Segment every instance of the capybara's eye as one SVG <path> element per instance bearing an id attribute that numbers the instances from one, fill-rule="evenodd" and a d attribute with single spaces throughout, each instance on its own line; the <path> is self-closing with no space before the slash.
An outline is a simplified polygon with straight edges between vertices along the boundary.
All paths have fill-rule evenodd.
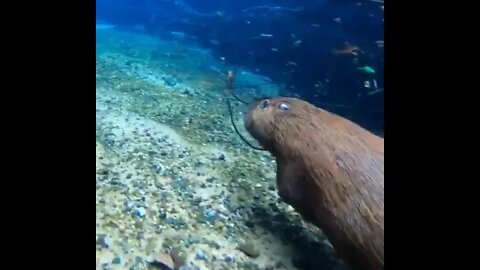
<path id="1" fill-rule="evenodd" d="M 278 104 L 278 109 L 283 112 L 288 112 L 290 109 L 290 105 L 286 103 L 282 103 L 284 102 Z"/>
<path id="2" fill-rule="evenodd" d="M 269 104 L 268 105 L 268 100 L 264 100 L 259 104 L 259 108 L 263 110 L 266 110 L 267 109 Z"/>

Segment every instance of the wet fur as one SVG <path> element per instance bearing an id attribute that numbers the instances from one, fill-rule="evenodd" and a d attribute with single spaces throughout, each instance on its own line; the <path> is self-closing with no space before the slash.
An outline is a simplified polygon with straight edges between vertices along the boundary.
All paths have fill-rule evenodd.
<path id="1" fill-rule="evenodd" d="M 298 211 L 306 220 L 311 222 L 322 230 L 340 255 L 353 270 L 376 270 L 383 269 L 384 263 L 384 140 L 346 119 L 321 109 L 301 100 L 292 98 L 277 98 L 269 100 L 269 106 L 265 111 L 257 107 L 260 101 L 253 103 L 245 119 L 246 129 L 258 140 L 261 145 L 275 156 L 277 163 L 277 186 L 280 197 Z M 276 106 L 282 102 L 289 104 L 291 109 L 287 112 L 283 112 Z"/>

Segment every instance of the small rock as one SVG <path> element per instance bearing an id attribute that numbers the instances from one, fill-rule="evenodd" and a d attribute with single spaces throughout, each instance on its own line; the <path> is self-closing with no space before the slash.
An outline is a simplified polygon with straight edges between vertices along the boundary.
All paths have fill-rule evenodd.
<path id="1" fill-rule="evenodd" d="M 165 170 L 164 166 L 160 163 L 155 165 L 154 166 L 155 173 L 159 174 L 163 174 Z"/>
<path id="2" fill-rule="evenodd" d="M 135 210 L 135 215 L 137 215 L 139 217 L 144 217 L 146 215 L 146 211 L 145 208 L 141 207 L 137 208 Z"/>
<path id="3" fill-rule="evenodd" d="M 210 209 L 206 211 L 205 212 L 204 214 L 207 219 L 207 220 L 212 221 L 217 217 L 217 214 L 215 210 L 212 210 Z"/>
<path id="4" fill-rule="evenodd" d="M 201 260 L 205 260 L 206 258 L 205 253 L 204 255 L 203 251 L 199 250 L 196 252 L 196 259 Z"/>
<path id="5" fill-rule="evenodd" d="M 159 218 L 163 219 L 167 218 L 167 214 L 162 208 L 159 212 Z"/>
<path id="6" fill-rule="evenodd" d="M 219 155 L 221 156 L 218 157 L 219 160 L 224 161 L 225 161 L 226 158 L 224 154 L 223 153 Z"/>
<path id="7" fill-rule="evenodd" d="M 130 249 L 129 245 L 130 244 L 126 243 L 122 246 L 122 251 L 125 253 L 129 253 Z"/>
<path id="8" fill-rule="evenodd" d="M 125 207 L 127 211 L 130 211 L 131 210 L 133 206 L 133 202 L 129 200 L 128 199 L 125 203 Z"/>
<path id="9" fill-rule="evenodd" d="M 235 260 L 234 256 L 232 255 L 225 255 L 224 260 L 228 262 L 234 262 Z"/>
<path id="10" fill-rule="evenodd" d="M 259 256 L 260 254 L 260 253 L 256 247 L 253 243 L 254 242 L 246 242 L 238 245 L 237 249 L 238 249 L 247 255 L 247 256 L 255 258 Z"/>
<path id="11" fill-rule="evenodd" d="M 165 253 L 161 253 L 155 257 L 153 261 L 152 261 L 149 263 L 163 270 L 173 270 L 174 268 L 174 263 L 172 257 L 168 254 Z"/>
<path id="12" fill-rule="evenodd" d="M 113 185 L 121 185 L 122 183 L 117 179 L 113 179 L 110 183 Z"/>
<path id="13" fill-rule="evenodd" d="M 164 80 L 165 85 L 172 87 L 174 87 L 176 84 L 175 79 L 171 77 L 162 77 L 163 82 Z"/>
<path id="14" fill-rule="evenodd" d="M 102 235 L 98 235 L 97 240 L 97 245 L 99 245 L 104 248 L 109 248 L 111 245 L 110 241 L 107 238 L 105 234 L 100 234 Z"/>
<path id="15" fill-rule="evenodd" d="M 112 260 L 112 264 L 120 264 L 121 262 L 121 258 L 117 256 Z"/>
<path id="16" fill-rule="evenodd" d="M 144 260 L 143 259 L 142 257 L 138 256 L 136 256 L 135 259 L 135 264 L 142 264 Z"/>
<path id="17" fill-rule="evenodd" d="M 215 177 L 210 177 L 205 180 L 209 183 L 213 183 L 215 181 Z"/>

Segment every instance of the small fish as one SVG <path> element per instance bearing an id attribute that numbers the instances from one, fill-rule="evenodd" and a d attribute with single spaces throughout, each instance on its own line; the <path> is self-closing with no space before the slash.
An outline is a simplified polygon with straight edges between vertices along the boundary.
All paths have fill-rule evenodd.
<path id="1" fill-rule="evenodd" d="M 356 68 L 359 70 L 364 72 L 368 74 L 375 74 L 375 70 L 372 67 L 368 66 L 363 66 L 365 67 Z"/>
<path id="2" fill-rule="evenodd" d="M 296 47 L 300 46 L 300 45 L 302 41 L 303 40 L 298 40 L 296 41 L 292 44 Z"/>
<path id="3" fill-rule="evenodd" d="M 223 61 L 225 61 L 225 57 L 221 57 L 219 58 Z"/>
<path id="4" fill-rule="evenodd" d="M 102 23 L 98 23 L 100 24 L 96 24 L 96 30 L 105 30 L 115 28 L 115 25 Z"/>
<path id="5" fill-rule="evenodd" d="M 188 35 L 183 32 L 173 31 L 170 32 L 173 36 L 181 38 L 187 37 L 185 36 Z"/>
<path id="6" fill-rule="evenodd" d="M 210 43 L 217 46 L 221 46 L 220 45 L 219 41 L 215 40 L 216 39 L 212 39 L 211 38 Z"/>
<path id="7" fill-rule="evenodd" d="M 267 34 L 261 33 L 260 36 L 263 37 L 273 37 L 273 35 L 271 34 Z"/>
<path id="8" fill-rule="evenodd" d="M 370 95 L 368 96 L 373 95 L 384 91 L 384 89 L 383 88 L 379 88 L 381 89 L 377 89 L 373 91 L 367 93 L 367 95 Z"/>
<path id="9" fill-rule="evenodd" d="M 217 67 L 210 65 L 209 67 L 214 71 L 219 72 L 217 73 L 221 73 L 220 69 L 217 68 Z"/>
<path id="10" fill-rule="evenodd" d="M 335 21 L 337 23 L 341 24 L 342 22 L 341 18 L 339 17 L 335 18 L 332 20 Z"/>
<path id="11" fill-rule="evenodd" d="M 290 65 L 297 66 L 297 63 L 292 61 L 290 61 L 286 63 L 288 64 L 286 65 Z"/>
<path id="12" fill-rule="evenodd" d="M 271 48 L 272 51 L 278 52 L 278 49 L 276 48 Z"/>
<path id="13" fill-rule="evenodd" d="M 320 27 L 320 25 L 318 24 L 311 24 L 312 27 Z"/>
<path id="14" fill-rule="evenodd" d="M 338 55 L 345 55 L 349 54 L 354 55 L 358 55 L 358 53 L 362 53 L 363 51 L 357 46 L 346 43 L 343 49 L 333 49 L 332 52 L 333 54 Z"/>

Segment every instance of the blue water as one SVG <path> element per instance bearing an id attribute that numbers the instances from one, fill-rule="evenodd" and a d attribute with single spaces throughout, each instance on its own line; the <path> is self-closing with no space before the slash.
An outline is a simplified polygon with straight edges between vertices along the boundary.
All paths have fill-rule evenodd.
<path id="1" fill-rule="evenodd" d="M 383 10 L 380 4 L 374 1 L 300 1 L 202 1 L 198 0 L 130 1 L 117 1 L 97 0 L 97 18 L 122 27 L 129 28 L 140 25 L 147 33 L 157 36 L 167 36 L 171 32 L 180 32 L 196 37 L 196 41 L 203 47 L 212 49 L 216 55 L 223 57 L 228 64 L 242 66 L 258 71 L 285 86 L 284 95 L 296 95 L 356 121 L 376 132 L 383 131 L 383 42 Z M 346 42 L 358 47 L 364 52 L 359 55 L 334 55 L 331 50 L 344 48 Z M 364 66 L 371 66 L 375 71 L 374 77 L 363 73 L 357 69 Z M 273 38 L 258 38 L 261 33 L 272 34 Z M 327 105 L 336 104 L 345 106 Z"/>
<path id="2" fill-rule="evenodd" d="M 235 91 L 243 100 L 250 101 L 262 96 L 291 96 L 298 97 L 349 119 L 382 136 L 384 124 L 384 48 L 383 5 L 381 1 L 245 0 L 97 0 L 97 242 L 108 241 L 113 245 L 97 247 L 97 270 L 106 267 L 146 269 L 148 263 L 170 248 L 177 250 L 184 261 L 184 269 L 299 269 L 334 269 L 338 262 L 323 243 L 324 239 L 306 232 L 300 220 L 279 203 L 273 185 L 275 168 L 269 156 L 255 153 L 239 139 L 231 127 L 227 108 L 220 100 L 225 87 L 224 77 L 228 70 L 235 70 Z M 255 241 L 260 257 L 252 257 L 235 248 L 241 241 Z M 236 104 L 233 113 L 240 127 L 243 109 Z M 310 256 L 301 250 L 322 251 L 324 256 Z"/>

